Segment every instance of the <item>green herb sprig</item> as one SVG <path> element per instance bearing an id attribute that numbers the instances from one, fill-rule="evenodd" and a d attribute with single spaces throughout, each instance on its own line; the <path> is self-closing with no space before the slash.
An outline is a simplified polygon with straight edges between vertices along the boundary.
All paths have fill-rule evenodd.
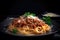
<path id="1" fill-rule="evenodd" d="M 36 14 L 28 12 L 25 12 L 24 16 L 26 16 L 26 17 L 30 15 L 35 16 Z"/>
<path id="2" fill-rule="evenodd" d="M 12 32 L 13 32 L 15 35 L 18 31 L 15 27 Z"/>
<path id="3" fill-rule="evenodd" d="M 51 20 L 50 16 L 46 16 L 41 19 L 43 20 L 49 25 L 51 25 Z"/>

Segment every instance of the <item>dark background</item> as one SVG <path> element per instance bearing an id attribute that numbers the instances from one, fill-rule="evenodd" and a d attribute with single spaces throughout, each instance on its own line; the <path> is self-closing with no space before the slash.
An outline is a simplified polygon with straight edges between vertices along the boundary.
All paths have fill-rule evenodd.
<path id="1" fill-rule="evenodd" d="M 34 0 L 36 1 L 30 0 L 20 0 L 22 1 L 14 0 L 2 0 L 1 3 L 1 8 L 0 6 L 1 10 L 0 8 L 1 12 L 0 15 L 12 15 L 10 14 L 14 15 L 17 14 L 15 15 L 23 13 L 27 11 L 38 13 L 43 12 L 44 13 L 46 11 L 50 12 L 54 12 L 58 14 L 60 13 L 60 9 L 59 11 L 60 7 L 60 4 L 59 6 L 60 2 L 60 1 L 56 0 L 58 1 L 53 0 L 55 1 L 47 0 L 49 1 L 44 0 L 46 1 L 42 0 Z"/>

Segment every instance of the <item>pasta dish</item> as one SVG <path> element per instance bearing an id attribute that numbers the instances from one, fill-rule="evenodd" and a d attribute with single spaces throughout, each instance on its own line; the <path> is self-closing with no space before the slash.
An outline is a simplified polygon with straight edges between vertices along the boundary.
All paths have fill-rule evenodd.
<path id="1" fill-rule="evenodd" d="M 16 18 L 13 19 L 12 23 L 10 23 L 7 29 L 9 30 L 7 31 L 11 31 L 9 32 L 19 34 L 26 35 L 33 35 L 44 34 L 50 31 L 51 29 L 51 27 L 47 24 L 41 19 L 40 20 L 37 16 L 33 16 L 31 15 L 27 16 L 21 15 L 23 16 L 20 16 Z"/>

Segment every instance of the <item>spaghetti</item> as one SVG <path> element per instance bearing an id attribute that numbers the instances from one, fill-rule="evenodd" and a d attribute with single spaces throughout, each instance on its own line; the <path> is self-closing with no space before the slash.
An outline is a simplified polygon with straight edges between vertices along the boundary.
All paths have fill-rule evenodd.
<path id="1" fill-rule="evenodd" d="M 30 35 L 34 34 L 32 35 L 39 34 L 43 34 L 49 32 L 51 29 L 51 27 L 42 20 L 35 16 L 29 16 L 27 17 L 21 16 L 19 17 L 14 19 L 10 25 L 9 25 L 8 29 L 11 33 L 15 27 L 18 31 L 17 30 L 17 34 L 20 34 L 29 35 L 32 34 Z"/>

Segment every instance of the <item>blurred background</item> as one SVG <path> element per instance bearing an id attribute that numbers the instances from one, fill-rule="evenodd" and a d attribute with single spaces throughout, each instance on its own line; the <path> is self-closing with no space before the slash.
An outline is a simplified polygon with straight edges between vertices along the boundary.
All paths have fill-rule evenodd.
<path id="1" fill-rule="evenodd" d="M 60 2 L 57 0 L 58 1 L 53 0 L 55 1 L 47 0 L 49 1 L 43 0 L 20 0 L 22 1 L 14 0 L 3 0 L 1 1 L 1 5 L 0 9 L 1 7 L 0 11 L 1 9 L 0 15 L 3 15 L 1 16 L 6 15 L 12 15 L 10 14 L 14 15 L 17 14 L 15 15 L 23 13 L 27 11 L 38 13 L 43 12 L 43 13 L 47 11 L 49 12 L 53 12 L 59 14 L 60 14 L 60 9 L 59 11 L 60 7 L 60 4 L 59 6 Z"/>

